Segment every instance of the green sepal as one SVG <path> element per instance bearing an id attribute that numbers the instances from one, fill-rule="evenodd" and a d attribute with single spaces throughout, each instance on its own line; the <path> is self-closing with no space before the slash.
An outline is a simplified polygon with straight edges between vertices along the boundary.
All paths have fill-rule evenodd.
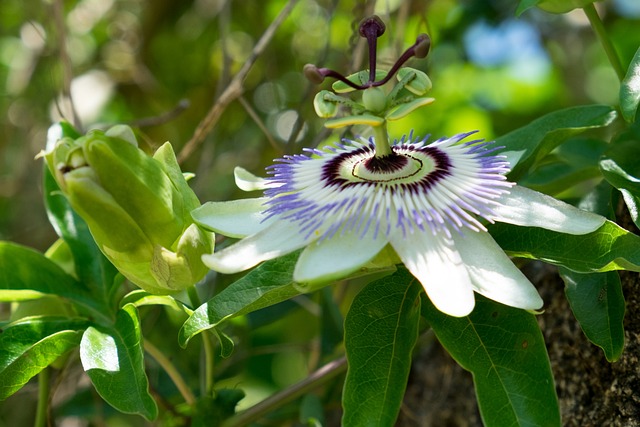
<path id="1" fill-rule="evenodd" d="M 393 121 L 401 119 L 405 117 L 417 109 L 430 104 L 434 102 L 436 98 L 429 98 L 421 97 L 407 103 L 400 104 L 400 105 L 394 108 L 386 115 L 385 119 L 389 121 Z"/>
<path id="2" fill-rule="evenodd" d="M 324 126 L 330 129 L 336 129 L 348 126 L 356 125 L 379 126 L 383 125 L 385 121 L 383 118 L 369 114 L 362 114 L 360 115 L 343 117 L 329 120 L 325 122 Z"/>
<path id="3" fill-rule="evenodd" d="M 326 95 L 331 94 L 333 93 L 326 90 L 322 90 L 315 95 L 313 103 L 316 114 L 321 118 L 327 118 L 334 117 L 338 112 L 338 103 L 333 100 Z"/>
<path id="4" fill-rule="evenodd" d="M 100 184 L 137 223 L 151 242 L 168 248 L 184 228 L 184 217 L 176 216 L 175 211 L 182 212 L 183 208 L 180 195 L 157 161 L 126 141 L 118 138 L 111 138 L 95 133 L 87 135 L 87 142 L 75 141 L 82 144 L 85 156 L 91 168 L 95 173 Z"/>
<path id="5" fill-rule="evenodd" d="M 195 224 L 191 224 L 180 237 L 175 253 L 161 246 L 155 246 L 153 257 L 150 267 L 150 273 L 162 287 L 151 291 L 155 293 L 162 294 L 183 290 L 185 283 L 195 284 L 202 279 L 209 270 L 200 260 L 200 256 L 213 252 L 213 233 L 207 232 L 203 230 Z"/>
<path id="6" fill-rule="evenodd" d="M 406 79 L 405 88 L 417 96 L 422 96 L 432 89 L 432 83 L 427 74 L 420 70 L 408 67 L 404 67 L 397 71 L 396 79 L 400 82 Z"/>

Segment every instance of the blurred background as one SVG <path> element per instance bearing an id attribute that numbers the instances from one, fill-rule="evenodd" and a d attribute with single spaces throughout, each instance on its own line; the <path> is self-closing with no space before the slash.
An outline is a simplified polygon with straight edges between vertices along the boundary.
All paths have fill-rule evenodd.
<path id="1" fill-rule="evenodd" d="M 312 98 L 320 88 L 329 88 L 329 81 L 318 87 L 304 79 L 301 68 L 308 62 L 346 74 L 366 68 L 367 54 L 361 38 L 355 36 L 359 20 L 375 12 L 387 23 L 387 31 L 379 41 L 379 68 L 389 67 L 419 33 L 428 32 L 433 42 L 428 58 L 410 61 L 408 65 L 426 71 L 432 79 L 435 103 L 390 126 L 395 139 L 410 131 L 435 138 L 475 130 L 486 140 L 505 134 L 550 111 L 569 106 L 594 103 L 617 104 L 618 81 L 582 10 L 556 16 L 533 8 L 515 17 L 516 0 L 367 0 L 350 2 L 323 0 L 264 0 L 257 2 L 225 0 L 1 0 L 0 5 L 0 238 L 45 251 L 56 239 L 42 203 L 42 161 L 35 158 L 44 147 L 49 124 L 63 118 L 77 124 L 83 130 L 125 122 L 137 128 L 145 149 L 151 152 L 165 141 L 171 141 L 177 153 L 194 137 L 194 131 L 247 60 L 267 28 L 287 4 L 294 3 L 292 11 L 278 28 L 242 83 L 242 95 L 227 105 L 212 130 L 181 158 L 183 170 L 196 173 L 192 184 L 202 202 L 243 197 L 233 184 L 233 169 L 237 164 L 261 176 L 273 158 L 340 138 L 340 134 L 326 132 L 313 110 Z M 317 333 L 315 322 L 307 329 L 298 326 L 313 316 L 313 305 L 267 327 L 251 338 L 264 349 L 242 368 L 264 391 L 253 396 L 253 400 L 302 378 L 309 372 L 308 338 Z M 640 2 L 636 0 L 607 0 L 596 4 L 625 69 L 640 44 Z M 0 425 L 13 425 L 8 410 L 7 402 L 0 404 Z M 267 350 L 284 336 L 291 351 L 281 352 Z M 261 369 L 270 366 L 268 375 Z"/>

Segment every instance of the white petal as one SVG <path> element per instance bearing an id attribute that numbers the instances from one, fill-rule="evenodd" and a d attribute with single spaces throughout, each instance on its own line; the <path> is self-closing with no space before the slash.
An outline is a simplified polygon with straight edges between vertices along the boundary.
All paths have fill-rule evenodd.
<path id="1" fill-rule="evenodd" d="M 516 185 L 510 189 L 509 194 L 505 194 L 496 200 L 501 206 L 491 207 L 495 214 L 494 220 L 502 222 L 524 226 L 539 227 L 554 231 L 577 235 L 585 234 L 595 231 L 606 221 L 604 217 L 577 208 L 544 194 Z"/>
<path id="2" fill-rule="evenodd" d="M 239 238 L 254 234 L 268 227 L 274 221 L 265 220 L 265 215 L 261 212 L 265 209 L 263 204 L 267 199 L 265 198 L 256 198 L 252 199 L 245 199 L 223 202 L 208 202 L 197 208 L 191 212 L 192 217 L 196 223 L 206 229 L 220 233 L 226 236 Z"/>
<path id="3" fill-rule="evenodd" d="M 450 315 L 460 317 L 468 315 L 473 309 L 475 303 L 472 284 L 466 268 L 451 241 L 441 236 L 422 232 L 404 235 L 395 233 L 390 236 L 391 244 L 410 272 L 420 281 L 433 304 L 441 311 Z"/>
<path id="4" fill-rule="evenodd" d="M 239 272 L 250 268 L 262 262 L 287 254 L 308 244 L 311 239 L 305 238 L 303 234 L 298 232 L 297 227 L 283 221 L 275 221 L 271 226 L 232 245 L 218 252 L 208 255 L 203 255 L 202 260 L 205 265 L 213 270 L 227 274 Z"/>
<path id="5" fill-rule="evenodd" d="M 380 235 L 374 240 L 374 229 L 361 237 L 353 233 L 336 234 L 331 238 L 313 242 L 303 251 L 296 265 L 294 273 L 294 281 L 302 283 L 324 282 L 341 278 L 358 269 L 376 256 L 388 242 L 386 238 Z"/>
<path id="6" fill-rule="evenodd" d="M 470 275 L 474 287 L 477 292 L 493 300 L 511 306 L 530 310 L 541 309 L 543 302 L 536 289 L 526 277 L 513 263 L 500 247 L 488 233 L 468 231 L 461 235 L 455 232 L 453 237 L 455 244 Z"/>
<path id="7" fill-rule="evenodd" d="M 244 191 L 264 190 L 268 187 L 267 182 L 264 178 L 258 177 L 245 169 L 240 167 L 235 167 L 234 172 L 235 182 L 238 188 Z"/>

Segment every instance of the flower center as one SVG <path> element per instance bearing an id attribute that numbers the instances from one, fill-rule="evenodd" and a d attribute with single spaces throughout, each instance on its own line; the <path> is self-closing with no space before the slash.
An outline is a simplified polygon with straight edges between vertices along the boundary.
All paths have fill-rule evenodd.
<path id="1" fill-rule="evenodd" d="M 419 148 L 407 145 L 393 145 L 391 154 L 376 158 L 373 143 L 349 153 L 344 153 L 327 162 L 324 169 L 323 180 L 327 185 L 337 185 L 343 187 L 358 185 L 382 185 L 390 187 L 397 187 L 404 186 L 408 188 L 416 185 L 422 188 L 429 188 L 433 184 L 451 173 L 451 163 L 446 153 L 434 147 L 423 147 Z"/>
<path id="2" fill-rule="evenodd" d="M 364 159 L 353 165 L 352 172 L 352 176 L 366 182 L 388 182 L 408 179 L 414 176 L 420 172 L 424 166 L 424 162 L 418 158 L 410 155 L 402 155 L 395 153 L 380 158 L 375 157 Z"/>

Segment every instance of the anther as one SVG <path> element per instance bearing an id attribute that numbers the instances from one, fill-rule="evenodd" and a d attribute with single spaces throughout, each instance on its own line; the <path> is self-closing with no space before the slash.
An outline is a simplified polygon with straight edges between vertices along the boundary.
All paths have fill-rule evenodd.
<path id="1" fill-rule="evenodd" d="M 319 68 L 312 64 L 305 65 L 303 72 L 306 77 L 313 83 L 318 84 L 322 83 L 326 77 L 331 77 L 344 83 L 355 90 L 363 90 L 372 87 L 382 86 L 390 80 L 404 63 L 412 57 L 422 58 L 426 57 L 430 49 L 431 40 L 427 34 L 421 34 L 417 37 L 416 42 L 403 53 L 383 79 L 379 81 L 375 81 L 376 69 L 376 58 L 377 38 L 384 34 L 386 28 L 384 22 L 377 16 L 375 15 L 365 19 L 360 23 L 359 30 L 359 34 L 367 40 L 369 48 L 369 80 L 365 83 L 361 85 L 354 83 L 341 74 L 328 68 Z"/>

